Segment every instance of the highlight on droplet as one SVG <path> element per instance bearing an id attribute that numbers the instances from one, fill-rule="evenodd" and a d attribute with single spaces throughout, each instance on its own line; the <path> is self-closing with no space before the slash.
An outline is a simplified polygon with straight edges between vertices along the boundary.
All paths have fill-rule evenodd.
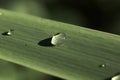
<path id="1" fill-rule="evenodd" d="M 120 80 L 120 73 L 119 75 L 114 76 L 110 79 L 113 80 Z"/>
<path id="2" fill-rule="evenodd" d="M 54 45 L 58 45 L 63 43 L 64 41 L 65 39 L 66 41 L 66 34 L 64 33 L 58 33 L 54 35 L 53 35 L 51 40 L 51 44 Z"/>
<path id="3" fill-rule="evenodd" d="M 106 64 L 102 64 L 100 65 L 98 66 L 102 68 L 106 67 Z"/>

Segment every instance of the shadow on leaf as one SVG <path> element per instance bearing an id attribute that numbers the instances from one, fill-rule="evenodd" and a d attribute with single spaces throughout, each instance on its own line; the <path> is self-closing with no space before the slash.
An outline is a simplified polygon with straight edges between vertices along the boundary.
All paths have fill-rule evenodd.
<path id="1" fill-rule="evenodd" d="M 47 47 L 51 47 L 55 46 L 51 44 L 51 41 L 52 37 L 45 39 L 40 41 L 38 44 L 38 45 Z"/>

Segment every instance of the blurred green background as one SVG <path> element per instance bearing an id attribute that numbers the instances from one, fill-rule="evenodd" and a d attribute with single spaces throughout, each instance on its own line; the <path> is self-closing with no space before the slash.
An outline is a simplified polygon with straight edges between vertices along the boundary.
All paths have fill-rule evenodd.
<path id="1" fill-rule="evenodd" d="M 73 24 L 78 25 L 95 29 L 108 32 L 119 34 L 120 32 L 119 26 L 120 16 L 120 0 L 0 0 L 0 8 L 11 10 L 23 13 L 25 13 L 41 17 L 46 18 L 63 22 Z"/>
<path id="2" fill-rule="evenodd" d="M 120 0 L 0 0 L 0 8 L 18 12 L 32 15 L 50 19 L 63 22 L 72 24 L 86 27 L 94 29 L 112 33 L 116 34 L 120 34 Z M 26 68 L 23 67 L 16 64 L 11 63 L 1 60 L 0 61 L 0 80 L 63 80 L 59 78 L 58 78 L 42 73 Z"/>

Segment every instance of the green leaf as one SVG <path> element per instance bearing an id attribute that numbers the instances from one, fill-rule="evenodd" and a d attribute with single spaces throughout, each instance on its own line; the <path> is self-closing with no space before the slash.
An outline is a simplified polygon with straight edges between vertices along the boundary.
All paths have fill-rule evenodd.
<path id="1" fill-rule="evenodd" d="M 0 34 L 1 32 L 0 39 L 0 58 L 4 60 L 5 60 L 31 68 L 36 70 L 42 72 L 56 76 L 64 79 L 75 80 L 104 80 L 110 77 L 111 77 L 120 71 L 120 62 L 119 58 L 120 54 L 120 36 L 108 33 L 98 31 L 85 28 L 78 26 L 63 23 L 50 20 L 27 15 L 3 10 L 0 10 L 0 11 L 3 15 L 0 15 Z M 38 44 L 42 41 L 51 37 L 58 32 L 60 32 L 65 33 L 67 37 L 66 41 L 62 44 L 61 45 L 52 47 L 53 46 L 44 46 L 45 43 L 42 44 L 44 45 Z M 1 34 L 9 30 L 10 29 L 14 29 L 14 31 L 11 36 L 6 36 Z M 104 63 L 105 67 L 101 67 Z"/>

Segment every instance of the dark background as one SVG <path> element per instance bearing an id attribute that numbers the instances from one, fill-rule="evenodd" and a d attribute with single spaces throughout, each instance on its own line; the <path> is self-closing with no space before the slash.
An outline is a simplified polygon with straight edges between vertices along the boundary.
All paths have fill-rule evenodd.
<path id="1" fill-rule="evenodd" d="M 108 32 L 119 34 L 120 34 L 120 27 L 119 29 L 120 21 L 120 0 L 0 0 L 0 7 L 6 9 L 13 10 L 19 12 L 25 13 L 46 18 L 63 22 L 77 25 L 82 26 L 99 30 L 103 31 Z"/>

